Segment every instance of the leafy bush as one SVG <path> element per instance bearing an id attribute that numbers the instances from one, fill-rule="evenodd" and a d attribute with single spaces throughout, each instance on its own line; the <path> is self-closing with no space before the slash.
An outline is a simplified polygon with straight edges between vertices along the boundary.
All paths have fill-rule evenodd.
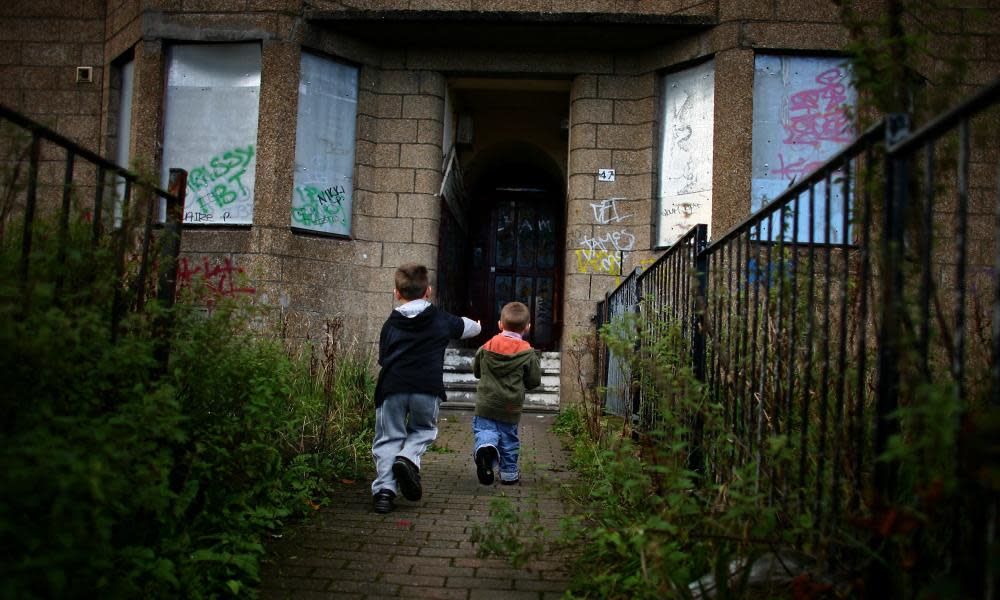
<path id="1" fill-rule="evenodd" d="M 0 376 L 5 384 L 0 407 L 0 597 L 214 597 L 222 595 L 252 595 L 266 536 L 286 522 L 319 506 L 331 477 L 356 477 L 373 425 L 371 357 L 358 351 L 336 353 L 329 343 L 323 355 L 291 352 L 248 302 L 218 302 L 207 312 L 194 295 L 175 307 L 170 363 L 164 375 L 158 368 L 154 324 L 161 309 L 154 303 L 125 319 L 115 342 L 111 339 L 110 310 L 114 281 L 108 239 L 92 250 L 86 222 L 71 226 L 65 267 L 56 264 L 55 229 L 41 220 L 35 227 L 35 246 L 26 287 L 18 279 L 19 238 L 0 236 Z M 60 296 L 54 282 L 63 279 Z"/>

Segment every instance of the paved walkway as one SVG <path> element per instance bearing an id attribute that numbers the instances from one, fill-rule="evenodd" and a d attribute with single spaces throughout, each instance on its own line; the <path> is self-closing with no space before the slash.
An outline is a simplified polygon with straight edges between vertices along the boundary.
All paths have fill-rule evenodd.
<path id="1" fill-rule="evenodd" d="M 515 571 L 504 559 L 478 559 L 470 538 L 473 524 L 487 522 L 490 498 L 506 494 L 522 511 L 537 507 L 542 516 L 541 523 L 553 531 L 564 512 L 558 493 L 558 482 L 570 475 L 565 469 L 566 456 L 557 437 L 549 431 L 553 416 L 525 415 L 521 423 L 522 451 L 522 481 L 516 486 L 479 485 L 471 458 L 471 413 L 442 411 L 437 442 L 422 460 L 423 499 L 414 503 L 398 497 L 395 511 L 384 516 L 372 513 L 369 480 L 338 486 L 331 506 L 325 507 L 306 524 L 290 532 L 273 549 L 276 561 L 264 568 L 260 596 L 265 599 L 291 598 L 356 599 L 397 598 L 475 600 L 544 600 L 561 597 L 569 578 L 557 556 L 530 562 L 527 567 Z"/>

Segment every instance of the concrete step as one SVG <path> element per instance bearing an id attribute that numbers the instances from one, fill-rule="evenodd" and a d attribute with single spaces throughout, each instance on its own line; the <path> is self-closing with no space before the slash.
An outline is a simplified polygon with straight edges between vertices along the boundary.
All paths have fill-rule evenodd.
<path id="1" fill-rule="evenodd" d="M 472 374 L 472 363 L 477 349 L 448 348 L 445 355 L 444 378 L 447 400 L 442 404 L 442 408 L 462 409 L 471 410 L 475 407 L 475 392 L 478 381 Z M 561 362 L 560 352 L 543 352 L 541 356 L 542 380 L 541 385 L 526 394 L 524 412 L 557 412 L 559 407 L 559 386 Z"/>
<path id="2" fill-rule="evenodd" d="M 470 372 L 462 371 L 444 372 L 444 382 L 447 389 L 475 389 L 480 381 Z M 540 392 L 550 392 L 557 393 L 559 389 L 559 374 L 554 374 L 550 375 L 544 374 L 541 379 L 541 385 L 537 388 L 535 388 L 531 391 Z"/>
<path id="3" fill-rule="evenodd" d="M 558 393 L 527 393 L 523 412 L 529 413 L 534 412 L 557 412 L 559 408 L 559 398 Z M 462 409 L 471 410 L 475 407 L 475 391 L 446 390 L 447 400 L 441 404 L 442 408 Z"/>
<path id="4" fill-rule="evenodd" d="M 466 349 L 450 348 L 446 350 L 444 368 L 445 372 L 452 371 L 472 371 L 472 364 L 476 350 L 472 349 Z M 540 357 L 541 367 L 543 374 L 558 374 L 561 366 L 560 352 L 543 352 Z"/>

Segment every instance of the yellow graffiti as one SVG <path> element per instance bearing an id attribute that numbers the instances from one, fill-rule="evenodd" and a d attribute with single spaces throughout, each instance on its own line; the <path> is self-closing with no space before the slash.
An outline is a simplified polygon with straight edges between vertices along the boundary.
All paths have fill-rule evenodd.
<path id="1" fill-rule="evenodd" d="M 622 265 L 621 261 L 623 257 L 627 259 L 629 253 L 623 253 L 584 249 L 576 249 L 575 253 L 577 261 L 577 272 L 581 274 L 599 274 L 615 276 L 615 285 L 620 284 L 622 277 Z M 639 260 L 637 266 L 644 269 L 655 262 L 656 258 L 651 257 Z"/>
<path id="2" fill-rule="evenodd" d="M 615 275 L 619 275 L 621 270 L 621 261 L 619 253 L 599 250 L 577 249 L 575 252 L 577 260 L 577 269 L 578 273 L 589 273 Z"/>

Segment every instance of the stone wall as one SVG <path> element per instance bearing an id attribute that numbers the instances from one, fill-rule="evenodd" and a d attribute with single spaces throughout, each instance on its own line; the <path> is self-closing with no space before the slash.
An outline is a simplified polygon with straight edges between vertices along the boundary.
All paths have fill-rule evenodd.
<path id="1" fill-rule="evenodd" d="M 103 44 L 105 37 L 104 1 L 73 2 L 8 0 L 0 5 L 0 102 L 52 127 L 82 145 L 96 150 L 98 146 L 102 108 L 102 82 L 105 76 Z M 79 65 L 93 67 L 93 83 L 76 83 L 76 69 Z"/>

